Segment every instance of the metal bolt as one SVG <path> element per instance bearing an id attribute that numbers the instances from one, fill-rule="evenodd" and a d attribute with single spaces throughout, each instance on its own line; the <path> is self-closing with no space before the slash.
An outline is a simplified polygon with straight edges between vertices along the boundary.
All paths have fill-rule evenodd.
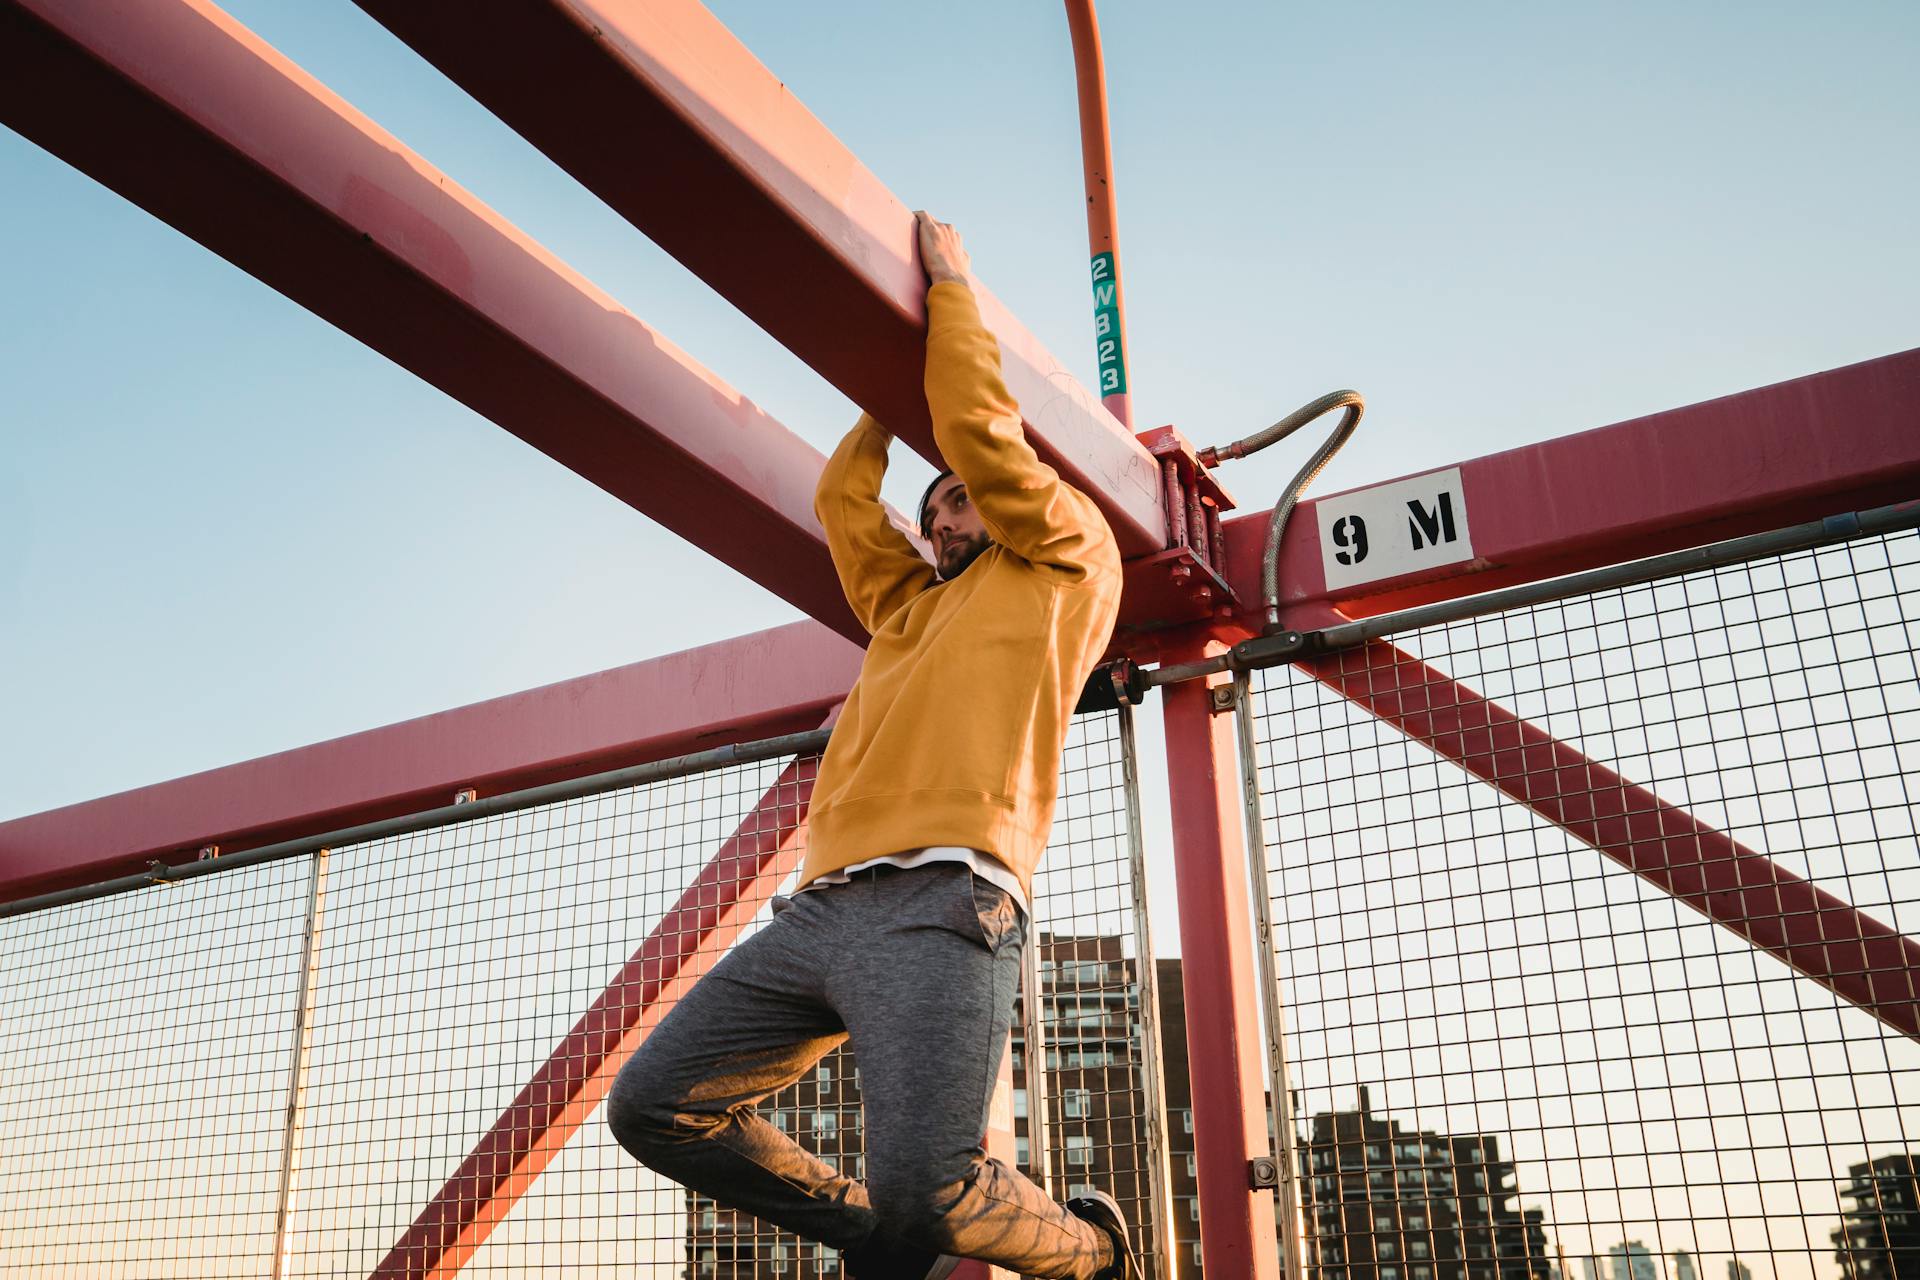
<path id="1" fill-rule="evenodd" d="M 1229 711 L 1235 707 L 1237 699 L 1236 686 L 1231 683 L 1211 687 L 1209 691 L 1211 709 L 1215 712 Z"/>
<path id="2" fill-rule="evenodd" d="M 1248 1161 L 1249 1186 L 1254 1189 L 1273 1188 L 1278 1187 L 1279 1177 L 1277 1161 L 1270 1157 L 1256 1157 Z"/>

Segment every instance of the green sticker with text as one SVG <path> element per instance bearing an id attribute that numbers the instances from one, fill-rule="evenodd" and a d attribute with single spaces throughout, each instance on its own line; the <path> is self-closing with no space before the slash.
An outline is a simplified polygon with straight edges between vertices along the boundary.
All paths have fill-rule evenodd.
<path id="1" fill-rule="evenodd" d="M 1115 255 L 1109 251 L 1092 256 L 1091 262 L 1095 329 L 1100 395 L 1126 394 L 1127 380 L 1120 322 Z"/>

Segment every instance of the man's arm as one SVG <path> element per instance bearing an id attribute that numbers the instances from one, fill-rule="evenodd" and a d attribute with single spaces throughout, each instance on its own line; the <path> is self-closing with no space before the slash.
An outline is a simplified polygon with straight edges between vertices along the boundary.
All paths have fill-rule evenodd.
<path id="1" fill-rule="evenodd" d="M 935 571 L 890 519 L 879 495 L 892 436 L 865 413 L 829 459 L 816 490 L 815 505 L 844 594 L 864 628 L 875 633 L 896 610 L 935 582 Z"/>
<path id="2" fill-rule="evenodd" d="M 965 275 L 969 260 L 954 229 L 918 213 L 922 262 L 930 279 L 925 387 L 936 442 L 944 459 L 966 485 L 969 496 L 994 540 L 1032 563 L 1054 567 L 1078 578 L 1119 571 L 1119 557 L 1110 529 L 1097 507 L 1040 459 L 1026 440 L 1019 408 L 1002 379 L 998 342 L 983 326 Z"/>

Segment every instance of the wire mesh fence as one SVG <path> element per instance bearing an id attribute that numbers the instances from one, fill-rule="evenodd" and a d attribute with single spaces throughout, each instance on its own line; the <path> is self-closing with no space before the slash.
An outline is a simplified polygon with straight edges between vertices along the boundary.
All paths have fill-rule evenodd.
<path id="1" fill-rule="evenodd" d="M 260 1276 L 268 1273 L 275 1245 L 290 1048 L 308 893 L 308 865 L 295 861 L 211 876 L 134 895 L 50 909 L 0 922 L 0 1273 L 9 1276 Z"/>
<path id="2" fill-rule="evenodd" d="M 1487 742 L 1406 733 L 1359 705 L 1373 691 L 1286 667 L 1256 677 L 1254 738 L 1289 1091 L 1276 1110 L 1299 1177 L 1304 1270 L 1319 1280 L 1892 1280 L 1920 1269 L 1912 1151 L 1920 1142 L 1920 1044 L 1734 933 L 1790 934 L 1807 921 L 1754 919 L 1754 894 L 1724 928 L 1568 831 L 1583 804 L 1700 852 L 1720 835 L 1902 932 L 1920 929 L 1920 859 L 1912 778 L 1920 775 L 1920 539 L 1908 531 L 1572 598 L 1392 636 L 1399 655 L 1371 655 L 1363 680 L 1391 686 L 1400 706 L 1490 699 L 1589 761 L 1503 778 L 1504 794 L 1463 767 Z"/>
<path id="3" fill-rule="evenodd" d="M 772 760 L 688 774 L 0 921 L 0 1272 L 29 1277 L 317 1277 L 419 1274 L 434 1263 L 470 1274 L 685 1277 L 838 1276 L 836 1255 L 707 1202 L 643 1169 L 612 1142 L 593 1106 L 630 1047 L 730 941 L 761 926 L 774 893 L 791 889 L 805 834 L 794 829 L 815 762 Z M 1089 1100 L 1059 1114 L 1056 1142 L 1086 1159 L 1062 1166 L 1081 1182 L 1149 1203 L 1139 935 L 1133 923 L 1126 765 L 1117 714 L 1077 722 L 1067 754 L 1050 868 L 1036 888 L 1037 928 L 1054 951 L 1093 945 L 1104 968 L 1061 970 L 1044 1008 L 1086 1034 L 1063 1044 L 1056 1079 Z M 762 1110 L 807 1146 L 859 1177 L 864 1158 L 856 1063 L 839 1050 Z M 588 1010 L 626 1020 L 620 1047 L 576 1031 Z M 647 987 L 664 957 L 678 957 L 678 985 Z M 316 924 L 310 983 L 302 992 L 308 919 Z M 1078 1022 L 1083 1004 L 1106 1010 L 1100 1028 Z M 552 1101 L 554 1082 L 568 1082 L 572 1105 Z"/>

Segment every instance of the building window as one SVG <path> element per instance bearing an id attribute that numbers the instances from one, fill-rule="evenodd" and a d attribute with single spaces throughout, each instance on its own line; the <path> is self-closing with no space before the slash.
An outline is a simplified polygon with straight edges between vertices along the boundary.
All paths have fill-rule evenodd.
<path id="1" fill-rule="evenodd" d="M 1028 1105 L 1028 1095 L 1026 1089 L 1014 1089 L 1013 1094 L 1013 1113 L 1016 1118 L 1023 1119 L 1028 1118 L 1029 1114 Z"/>
<path id="2" fill-rule="evenodd" d="M 1200 1243 L 1196 1242 L 1191 1245 L 1193 1263 L 1196 1267 L 1203 1265 L 1202 1247 Z"/>
<path id="3" fill-rule="evenodd" d="M 1188 1199 L 1190 1221 L 1197 1222 L 1200 1220 L 1200 1205 L 1198 1197 Z"/>
<path id="4" fill-rule="evenodd" d="M 1414 1258 L 1425 1258 L 1430 1256 L 1430 1247 L 1427 1241 L 1420 1239 L 1408 1240 L 1408 1256 Z"/>
<path id="5" fill-rule="evenodd" d="M 1023 1134 L 1016 1138 L 1016 1162 L 1021 1166 L 1031 1167 L 1031 1150 L 1029 1138 Z"/>
<path id="6" fill-rule="evenodd" d="M 1197 1177 L 1197 1154 L 1194 1152 L 1188 1152 L 1185 1157 L 1187 1174 L 1190 1177 Z"/>
<path id="7" fill-rule="evenodd" d="M 830 1066 L 823 1063 L 818 1066 L 816 1072 L 816 1084 L 819 1089 L 826 1090 L 832 1083 L 832 1071 Z"/>
<path id="8" fill-rule="evenodd" d="M 1070 1088 L 1063 1092 L 1063 1115 L 1069 1118 L 1084 1118 L 1089 1114 L 1091 1090 Z"/>
<path id="9" fill-rule="evenodd" d="M 786 1274 L 788 1270 L 788 1246 L 784 1243 L 775 1243 L 773 1247 L 770 1271 L 775 1274 Z"/>
<path id="10" fill-rule="evenodd" d="M 820 1139 L 831 1138 L 837 1135 L 837 1115 L 830 1111 L 821 1110 L 813 1113 L 812 1120 L 812 1129 L 814 1137 Z"/>
<path id="11" fill-rule="evenodd" d="M 1182 1109 L 1180 1112 L 1184 1132 L 1190 1134 L 1194 1133 L 1193 1120 L 1193 1113 L 1191 1109 Z"/>
<path id="12" fill-rule="evenodd" d="M 1091 1139 L 1083 1135 L 1069 1135 L 1066 1139 L 1066 1162 L 1069 1167 L 1084 1168 L 1091 1164 Z"/>

